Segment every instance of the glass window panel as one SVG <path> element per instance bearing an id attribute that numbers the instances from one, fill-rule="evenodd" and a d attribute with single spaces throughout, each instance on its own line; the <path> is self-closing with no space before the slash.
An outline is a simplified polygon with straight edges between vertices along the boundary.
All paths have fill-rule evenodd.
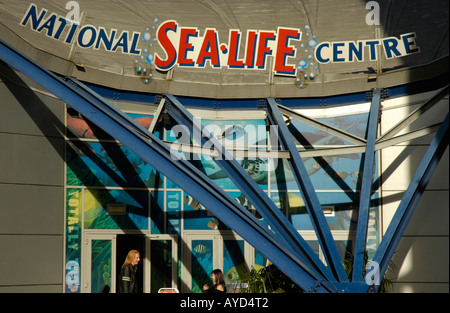
<path id="1" fill-rule="evenodd" d="M 223 240 L 223 270 L 225 282 L 227 284 L 228 292 L 233 292 L 239 282 L 243 279 L 248 277 L 249 271 L 247 267 L 245 262 L 244 251 L 244 240 Z"/>
<path id="2" fill-rule="evenodd" d="M 152 240 L 151 243 L 151 293 L 157 293 L 160 288 L 168 288 L 172 287 L 172 241 L 170 240 Z"/>
<path id="3" fill-rule="evenodd" d="M 92 240 L 91 261 L 91 293 L 96 293 L 109 292 L 111 284 L 111 240 Z"/>
<path id="4" fill-rule="evenodd" d="M 151 213 L 151 234 L 160 234 L 164 233 L 164 191 L 152 191 L 151 194 L 150 215 Z"/>
<path id="5" fill-rule="evenodd" d="M 271 190 L 279 190 L 298 189 L 293 172 L 292 172 L 290 164 L 288 159 L 284 158 L 278 159 L 270 159 L 270 178 Z"/>
<path id="6" fill-rule="evenodd" d="M 202 289 L 205 284 L 211 282 L 211 273 L 213 269 L 213 240 L 192 240 L 192 274 L 192 293 L 203 293 Z"/>
<path id="7" fill-rule="evenodd" d="M 162 175 L 151 166 L 130 150 L 126 146 L 115 143 L 103 142 L 93 142 L 71 141 L 67 145 L 67 184 L 73 186 L 73 185 L 96 186 L 121 187 L 125 186 L 132 187 L 146 187 L 155 188 L 163 185 Z"/>
<path id="8" fill-rule="evenodd" d="M 181 232 L 181 206 L 182 208 L 181 201 L 182 203 L 181 196 L 182 195 L 181 191 L 167 191 L 166 194 L 167 199 L 166 200 L 167 205 L 166 209 L 167 219 L 167 233 L 172 234 Z"/>
<path id="9" fill-rule="evenodd" d="M 183 209 L 184 229 L 189 230 L 217 230 L 220 224 L 219 220 L 212 215 L 208 210 L 195 199 L 191 196 L 185 193 L 185 196 L 183 200 Z"/>
<path id="10" fill-rule="evenodd" d="M 148 191 L 124 190 L 118 190 L 112 189 L 108 190 L 100 189 L 88 189 L 85 191 L 84 206 L 84 227 L 88 229 L 148 229 Z M 108 212 L 108 205 L 117 205 L 115 204 L 125 205 L 126 214 L 112 214 Z"/>
<path id="11" fill-rule="evenodd" d="M 264 159 L 256 157 L 254 158 L 235 158 L 241 165 L 245 171 L 263 190 L 267 190 L 269 182 L 268 182 L 270 170 L 268 164 L 268 159 Z"/>
<path id="12" fill-rule="evenodd" d="M 288 217 L 289 219 L 297 230 L 314 230 L 304 202 L 303 198 L 299 192 L 288 192 Z"/>
<path id="13" fill-rule="evenodd" d="M 257 250 L 255 248 L 255 269 L 258 270 L 262 267 L 268 266 L 269 264 L 268 259 L 264 256 Z"/>

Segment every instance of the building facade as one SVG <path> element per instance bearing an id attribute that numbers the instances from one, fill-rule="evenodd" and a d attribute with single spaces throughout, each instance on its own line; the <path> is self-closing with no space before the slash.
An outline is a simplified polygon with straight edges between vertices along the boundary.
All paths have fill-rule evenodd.
<path id="1" fill-rule="evenodd" d="M 214 159 L 214 143 L 222 145 L 292 226 L 322 263 L 330 267 L 329 250 L 320 239 L 309 209 L 310 194 L 299 187 L 291 155 L 279 140 L 280 131 L 269 110 L 271 99 L 276 99 L 320 206 L 341 262 L 356 250 L 361 202 L 367 201 L 367 229 L 363 246 L 372 260 L 412 185 L 416 172 L 448 115 L 448 43 L 448 36 L 437 30 L 432 43 L 421 39 L 432 31 L 417 24 L 384 25 L 382 38 L 373 24 L 368 32 L 331 33 L 313 10 L 329 15 L 335 5 L 331 1 L 326 9 L 309 2 L 299 16 L 310 18 L 310 23 L 294 24 L 295 14 L 284 21 L 272 18 L 278 14 L 276 6 L 267 6 L 272 14 L 265 22 L 245 24 L 239 17 L 242 8 L 233 9 L 240 28 L 236 27 L 226 9 L 214 2 L 206 12 L 191 5 L 184 9 L 200 11 L 198 21 L 184 16 L 182 7 L 173 17 L 163 4 L 157 11 L 146 11 L 150 18 L 136 26 L 125 16 L 119 30 L 112 27 L 96 6 L 79 1 L 81 23 L 67 24 L 62 17 L 71 10 L 42 2 L 3 4 L 1 40 L 60 77 L 74 77 L 169 147 L 174 160 L 185 160 L 221 189 L 265 228 L 272 229 L 271 221 Z M 0 162 L 0 192 L 2 203 L 0 214 L 0 292 L 117 292 L 118 273 L 129 249 L 140 250 L 140 291 L 156 293 L 161 288 L 173 287 L 182 292 L 199 292 L 214 268 L 222 268 L 230 290 L 247 280 L 248 271 L 272 264 L 271 257 L 247 241 L 248 232 L 225 222 L 202 203 L 204 194 L 189 194 L 160 169 L 150 164 L 129 145 L 104 130 L 94 117 L 86 118 L 74 103 L 57 96 L 7 58 L 2 49 L 0 95 L 0 144 L 3 153 Z M 394 292 L 448 292 L 448 147 L 441 152 L 440 160 L 417 200 L 392 259 L 393 269 L 385 274 L 393 280 Z M 168 105 L 175 105 L 172 96 L 195 117 L 215 141 L 202 143 L 185 132 Z M 415 13 L 405 2 L 402 17 L 409 15 L 449 26 L 434 6 Z M 375 138 L 368 197 L 364 198 L 364 165 L 371 135 Z M 351 10 L 340 13 L 360 12 L 364 17 L 372 11 L 356 1 L 349 1 Z M 378 119 L 371 118 L 375 92 L 380 91 Z M 439 10 L 448 12 L 448 3 L 441 2 Z M 222 18 L 215 26 L 210 15 Z M 118 14 L 118 8 L 108 8 L 108 13 Z M 386 4 L 380 1 L 382 19 Z M 282 2 L 281 11 L 291 8 Z M 375 119 L 375 131 L 369 130 Z M 120 8 L 136 14 L 131 8 Z M 248 52 L 254 42 L 254 53 Z"/>

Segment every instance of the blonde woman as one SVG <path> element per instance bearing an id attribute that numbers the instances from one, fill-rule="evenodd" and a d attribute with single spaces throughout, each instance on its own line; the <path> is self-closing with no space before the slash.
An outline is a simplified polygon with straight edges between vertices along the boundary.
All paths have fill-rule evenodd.
<path id="1" fill-rule="evenodd" d="M 140 253 L 136 250 L 130 250 L 121 268 L 119 284 L 119 293 L 138 293 L 138 286 L 136 278 L 136 274 L 137 266 L 140 260 Z"/>

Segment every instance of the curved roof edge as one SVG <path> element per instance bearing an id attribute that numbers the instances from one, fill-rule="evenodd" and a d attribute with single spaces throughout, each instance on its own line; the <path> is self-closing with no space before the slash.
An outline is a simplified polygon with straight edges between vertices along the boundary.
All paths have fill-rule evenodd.
<path id="1" fill-rule="evenodd" d="M 283 100 L 283 105 L 292 108 L 325 108 L 364 103 L 370 101 L 371 90 L 352 93 L 348 93 L 324 97 L 291 97 L 287 98 L 283 97 L 275 97 Z M 176 95 L 179 100 L 187 107 L 192 108 L 220 110 L 253 109 L 258 109 L 266 105 L 260 101 L 265 97 L 240 99 L 219 99 L 213 98 L 191 97 Z M 393 98 L 436 90 L 443 87 L 449 83 L 448 73 L 444 73 L 432 78 L 420 80 L 399 86 L 384 88 L 385 91 L 383 95 L 384 98 Z M 115 101 L 140 103 L 144 103 L 152 105 L 159 103 L 162 94 L 156 94 L 115 89 L 100 85 L 84 82 L 93 90 L 104 98 Z"/>

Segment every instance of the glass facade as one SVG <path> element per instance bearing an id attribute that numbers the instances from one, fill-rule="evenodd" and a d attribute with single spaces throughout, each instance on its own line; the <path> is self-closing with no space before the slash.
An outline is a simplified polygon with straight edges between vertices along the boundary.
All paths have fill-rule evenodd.
<path id="1" fill-rule="evenodd" d="M 230 228 L 213 215 L 194 196 L 186 193 L 126 147 L 98 129 L 69 108 L 67 112 L 68 139 L 66 146 L 67 165 L 66 174 L 66 263 L 65 292 L 80 292 L 83 267 L 81 248 L 84 234 L 91 232 L 104 232 L 108 234 L 131 231 L 149 235 L 177 235 L 180 252 L 184 244 L 185 232 L 212 233 L 231 232 Z M 351 250 L 357 217 L 362 154 L 353 153 L 318 157 L 308 157 L 303 160 L 343 259 L 347 250 Z M 269 196 L 322 259 L 322 254 L 301 194 L 286 158 L 274 158 L 270 156 L 258 158 L 237 155 L 236 159 L 246 171 Z M 213 240 L 193 239 L 189 243 L 191 250 L 190 257 L 179 253 L 178 283 L 181 278 L 181 269 L 186 262 L 185 258 L 190 258 L 192 281 L 187 284 L 193 292 L 200 292 L 203 285 L 209 278 L 214 264 L 219 264 L 224 272 L 227 284 L 237 283 L 241 274 L 250 267 L 266 266 L 268 260 L 257 251 L 247 252 L 243 240 L 221 239 L 220 253 Z M 265 119 L 229 120 L 201 119 L 202 124 L 229 150 L 264 151 L 273 143 Z M 192 163 L 264 223 L 262 218 L 231 180 L 209 156 L 179 154 Z M 288 126 L 299 149 L 338 147 L 348 145 L 344 140 L 292 119 Z M 110 265 L 107 260 L 111 244 L 100 240 L 92 245 L 91 292 L 101 292 L 111 281 Z M 326 124 L 364 138 L 368 115 L 359 113 L 317 119 Z M 151 249 L 150 255 L 154 255 L 156 261 L 151 260 L 151 292 L 156 292 L 161 287 L 166 287 L 170 280 L 166 274 L 156 275 L 155 266 L 165 266 L 163 261 L 167 256 L 163 241 Z M 367 249 L 375 249 L 379 240 L 379 229 L 378 194 L 375 189 L 372 198 Z M 154 135 L 169 142 L 186 142 L 175 130 L 169 120 L 158 124 Z M 144 127 L 148 128 L 154 116 L 134 113 L 129 115 Z"/>

